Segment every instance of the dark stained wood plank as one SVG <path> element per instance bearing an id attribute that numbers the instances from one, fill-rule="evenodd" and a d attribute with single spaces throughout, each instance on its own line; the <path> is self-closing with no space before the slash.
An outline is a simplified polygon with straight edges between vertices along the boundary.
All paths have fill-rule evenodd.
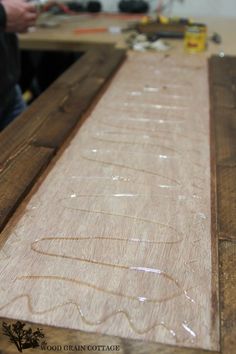
<path id="1" fill-rule="evenodd" d="M 220 86 L 222 85 L 215 85 L 214 88 L 214 93 L 215 107 L 220 108 L 225 108 L 234 109 L 235 107 L 235 94 L 233 90 L 233 89 L 230 88 L 230 85 Z"/>
<path id="2" fill-rule="evenodd" d="M 125 51 L 121 50 L 115 50 L 109 47 L 99 51 L 99 53 L 91 51 L 84 64 L 80 79 L 75 80 L 76 75 L 81 69 L 81 64 L 79 60 L 74 66 L 72 70 L 58 80 L 59 84 L 65 83 L 65 98 L 46 119 L 35 135 L 33 140 L 37 145 L 44 146 L 48 146 L 58 148 L 81 118 L 86 110 L 90 108 L 93 101 L 104 85 L 116 70 L 125 58 Z"/>
<path id="3" fill-rule="evenodd" d="M 223 165 L 227 165 L 232 166 L 232 161 L 234 164 L 236 157 L 236 138 L 235 140 L 236 132 L 236 109 L 217 108 L 214 113 L 216 124 L 215 123 L 217 137 L 216 152 L 217 163 Z"/>
<path id="4" fill-rule="evenodd" d="M 0 157 L 0 164 L 1 170 L 6 165 L 8 160 L 18 151 L 22 149 L 24 146 L 29 144 L 37 131 L 47 117 L 64 98 L 65 96 L 65 88 L 61 85 L 53 85 L 41 95 L 28 109 L 28 110 L 21 115 L 4 130 L 0 134 L 0 148 L 1 152 Z M 50 100 L 50 96 L 54 98 L 53 100 Z"/>
<path id="5" fill-rule="evenodd" d="M 218 221 L 219 237 L 222 239 L 229 240 L 231 239 L 235 241 L 236 239 L 236 162 L 231 166 L 218 166 L 217 170 L 218 170 L 217 174 L 218 178 L 217 180 L 218 192 Z"/>
<path id="6" fill-rule="evenodd" d="M 95 41 L 84 42 L 68 41 L 54 39 L 53 41 L 48 41 L 37 39 L 34 38 L 33 40 L 23 41 L 20 38 L 20 42 L 19 45 L 21 50 L 44 51 L 54 51 L 75 52 L 87 52 L 91 50 L 91 48 L 96 48 L 99 50 L 102 45 L 110 46 L 114 47 L 114 44 L 108 43 L 104 44 L 101 42 L 99 43 Z"/>
<path id="7" fill-rule="evenodd" d="M 221 337 L 221 348 L 223 354 L 236 354 L 236 242 L 226 242 L 221 241 L 219 249 L 220 253 L 220 289 L 221 311 L 221 326 L 222 330 Z"/>
<path id="8" fill-rule="evenodd" d="M 99 50 L 90 50 L 77 62 L 73 65 L 43 93 L 25 112 L 0 134 L 0 148 L 1 152 L 0 161 L 0 167 L 3 167 L 7 160 L 18 150 L 24 145 L 33 141 L 38 145 L 44 145 L 44 139 L 46 145 L 53 145 L 52 141 L 55 139 L 55 146 L 58 147 L 73 128 L 98 91 L 102 88 L 105 82 L 112 74 L 125 58 L 125 51 L 113 49 L 115 47 L 101 45 Z M 65 115 L 61 114 L 56 120 L 55 114 L 63 112 L 63 105 L 72 103 L 73 99 L 74 112 L 72 106 Z M 79 91 L 83 100 L 83 104 L 78 108 L 77 102 L 80 104 Z M 96 87 L 93 87 L 91 80 L 95 74 Z M 48 138 L 43 139 L 45 133 L 47 133 Z M 86 90 L 83 94 L 83 85 Z M 90 89 L 87 85 L 90 84 Z"/>
<path id="9" fill-rule="evenodd" d="M 216 138 L 216 155 L 217 177 L 217 229 L 220 238 L 228 240 L 231 239 L 236 240 L 236 85 L 236 58 L 232 57 L 226 57 L 222 58 L 214 56 L 209 61 L 210 90 L 211 108 L 211 113 L 214 117 L 214 126 Z"/>
<path id="10" fill-rule="evenodd" d="M 2 229 L 13 212 L 32 185 L 44 165 L 46 165 L 53 155 L 60 147 L 63 143 L 84 113 L 90 106 L 95 97 L 118 67 L 125 58 L 125 51 L 121 50 L 117 50 L 111 45 L 101 45 L 98 50 L 93 49 L 88 52 L 77 62 L 73 65 L 40 96 L 30 107 L 0 134 L 0 148 L 1 152 L 0 159 L 0 230 Z M 53 148 L 51 149 L 41 149 L 40 147 Z"/>
<path id="11" fill-rule="evenodd" d="M 146 342 L 137 341 L 133 341 L 123 340 L 122 343 L 122 347 L 123 349 L 125 354 L 219 354 L 219 352 L 200 349 L 189 348 L 177 347 L 170 346 L 162 344 Z"/>
<path id="12" fill-rule="evenodd" d="M 221 325 L 221 354 L 232 354 L 236 353 L 236 264 L 236 164 L 236 85 L 236 58 L 232 57 L 221 58 L 217 57 L 212 57 L 209 62 L 210 86 L 211 114 L 213 122 L 212 129 L 216 139 L 216 144 L 215 148 L 216 154 L 215 159 L 217 183 L 216 187 L 217 205 L 217 231 L 219 242 L 219 289 L 220 303 Z"/>
<path id="13" fill-rule="evenodd" d="M 235 61 L 235 57 L 226 56 L 222 57 L 218 56 L 213 56 L 209 59 L 210 65 L 211 80 L 214 85 L 227 86 L 231 86 L 234 81 L 236 74 Z"/>
<path id="14" fill-rule="evenodd" d="M 51 159 L 54 153 L 54 150 L 49 148 L 29 146 L 25 146 L 22 150 L 15 154 L 4 169 L 0 173 L 0 229 L 1 231 L 10 217 L 32 186 L 39 175 Z"/>

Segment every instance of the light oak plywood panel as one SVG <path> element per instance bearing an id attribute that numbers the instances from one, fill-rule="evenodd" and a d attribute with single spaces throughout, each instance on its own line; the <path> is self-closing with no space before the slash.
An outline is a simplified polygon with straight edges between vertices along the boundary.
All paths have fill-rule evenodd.
<path id="1" fill-rule="evenodd" d="M 27 205 L 23 214 L 12 230 L 8 239 L 1 251 L 0 270 L 1 295 L 0 300 L 0 316 L 21 319 L 46 324 L 177 345 L 216 350 L 218 346 L 218 310 L 214 300 L 216 295 L 215 272 L 211 264 L 216 250 L 211 238 L 212 231 L 209 127 L 209 104 L 206 60 L 202 57 L 169 56 L 152 54 L 131 54 L 97 105 Z"/>

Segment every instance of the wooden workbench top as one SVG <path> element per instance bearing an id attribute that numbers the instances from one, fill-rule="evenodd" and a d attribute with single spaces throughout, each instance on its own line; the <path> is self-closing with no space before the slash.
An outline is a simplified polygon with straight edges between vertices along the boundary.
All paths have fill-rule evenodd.
<path id="1" fill-rule="evenodd" d="M 121 48 L 127 48 L 126 40 L 130 33 L 113 34 L 108 32 L 102 33 L 79 34 L 75 32 L 76 29 L 91 28 L 101 28 L 118 27 L 125 28 L 131 24 L 139 20 L 139 17 L 131 19 L 121 18 L 116 15 L 105 15 L 101 14 L 99 15 L 50 16 L 45 19 L 39 19 L 39 23 L 46 21 L 52 24 L 57 24 L 57 26 L 49 28 L 37 27 L 27 34 L 20 35 L 20 45 L 22 49 L 45 49 L 78 50 L 88 44 L 103 44 L 101 43 L 113 44 Z M 236 22 L 234 19 L 218 18 L 197 18 L 196 20 L 207 24 L 208 28 L 208 34 L 211 35 L 215 32 L 219 33 L 222 38 L 222 44 L 218 45 L 210 42 L 206 54 L 208 56 L 222 52 L 228 55 L 236 55 L 235 35 L 236 31 Z M 170 43 L 172 47 L 171 52 L 183 52 L 183 40 L 171 40 Z"/>

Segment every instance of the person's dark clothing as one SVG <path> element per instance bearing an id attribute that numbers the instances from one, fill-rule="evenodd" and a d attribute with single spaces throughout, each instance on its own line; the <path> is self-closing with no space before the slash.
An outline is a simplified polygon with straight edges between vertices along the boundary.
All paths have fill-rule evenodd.
<path id="1" fill-rule="evenodd" d="M 20 65 L 18 45 L 17 36 L 13 33 L 9 33 L 3 32 L 6 24 L 6 16 L 4 8 L 0 2 L 0 97 L 4 96 L 8 92 L 12 89 L 14 85 L 18 82 L 20 74 Z"/>
<path id="2" fill-rule="evenodd" d="M 4 31 L 6 24 L 6 14 L 4 8 L 0 2 L 0 121 L 5 108 L 9 101 L 9 97 L 14 93 L 16 83 L 18 82 L 20 74 L 20 65 L 18 45 L 17 36 L 13 33 L 7 33 Z"/>

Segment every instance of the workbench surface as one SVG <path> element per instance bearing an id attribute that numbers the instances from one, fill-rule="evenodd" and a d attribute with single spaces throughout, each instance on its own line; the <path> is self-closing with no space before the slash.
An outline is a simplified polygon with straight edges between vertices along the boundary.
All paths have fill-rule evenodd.
<path id="1" fill-rule="evenodd" d="M 103 43 L 111 44 L 113 43 L 118 47 L 123 48 L 127 48 L 126 39 L 130 36 L 128 32 L 120 34 L 112 34 L 108 32 L 102 33 L 79 34 L 75 32 L 76 29 L 89 28 L 120 27 L 125 28 L 140 19 L 136 17 L 133 19 L 122 19 L 115 15 L 104 15 L 86 15 L 64 16 L 49 16 L 46 20 L 52 23 L 57 22 L 59 27 L 45 28 L 37 27 L 27 34 L 20 35 L 20 45 L 22 49 L 73 50 L 79 50 L 88 44 Z M 236 55 L 235 35 L 236 31 L 236 22 L 234 19 L 218 18 L 197 18 L 196 20 L 207 24 L 208 28 L 208 35 L 211 35 L 215 32 L 219 33 L 222 38 L 222 44 L 218 45 L 210 42 L 205 55 L 217 54 L 223 52 L 228 55 Z M 183 40 L 168 40 L 172 47 L 171 52 L 183 52 Z"/>

